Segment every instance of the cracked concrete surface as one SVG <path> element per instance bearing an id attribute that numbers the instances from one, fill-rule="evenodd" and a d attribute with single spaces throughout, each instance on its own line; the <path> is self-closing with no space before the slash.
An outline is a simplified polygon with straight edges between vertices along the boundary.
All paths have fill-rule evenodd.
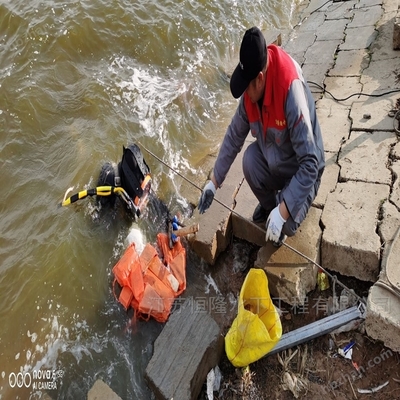
<path id="1" fill-rule="evenodd" d="M 375 282 L 382 279 L 383 256 L 394 239 L 393 228 L 400 222 L 400 144 L 389 112 L 397 107 L 399 84 L 398 52 L 392 50 L 393 25 L 397 15 L 397 0 L 365 0 L 328 3 L 322 0 L 312 0 L 303 9 L 298 24 L 283 42 L 282 46 L 301 64 L 306 79 L 319 85 L 310 84 L 315 100 L 325 146 L 326 166 L 318 195 L 309 214 L 296 235 L 290 239 L 290 245 L 302 251 L 328 270 L 357 278 L 364 281 Z M 226 209 L 220 211 L 232 224 L 225 231 L 226 236 L 233 235 L 257 244 L 261 247 L 255 266 L 265 269 L 270 280 L 271 292 L 291 304 L 301 303 L 309 291 L 315 288 L 315 267 L 296 257 L 284 246 L 275 251 L 265 241 L 262 227 L 255 227 L 250 218 L 257 201 L 243 178 L 239 156 L 225 183 L 232 190 L 218 191 L 216 196 L 222 203 L 235 205 L 233 214 Z M 400 296 L 395 294 L 385 325 L 385 334 L 379 327 L 377 296 L 382 296 L 383 285 L 371 287 L 368 302 L 368 328 L 374 338 L 383 340 L 387 346 L 400 350 L 399 320 Z M 219 243 L 214 227 L 216 215 L 212 209 L 222 207 L 214 202 L 209 211 L 201 216 L 195 213 L 194 219 L 199 219 L 203 237 L 207 237 L 209 250 L 197 252 L 212 265 L 218 254 L 226 248 L 228 241 L 221 230 Z M 400 285 L 396 277 L 391 283 L 394 288 Z"/>

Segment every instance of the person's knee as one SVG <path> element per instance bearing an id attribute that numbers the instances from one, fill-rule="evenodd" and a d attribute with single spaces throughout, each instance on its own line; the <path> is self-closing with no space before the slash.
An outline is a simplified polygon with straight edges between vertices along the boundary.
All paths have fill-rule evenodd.
<path id="1" fill-rule="evenodd" d="M 254 174 L 253 172 L 254 166 L 254 159 L 251 154 L 250 145 L 245 151 L 243 155 L 242 163 L 242 167 L 245 179 L 249 181 Z"/>
<path id="2" fill-rule="evenodd" d="M 260 168 L 263 169 L 263 165 L 266 161 L 259 146 L 257 140 L 248 145 L 243 154 L 242 165 L 243 170 L 246 176 L 251 176 L 254 174 L 259 174 Z"/>

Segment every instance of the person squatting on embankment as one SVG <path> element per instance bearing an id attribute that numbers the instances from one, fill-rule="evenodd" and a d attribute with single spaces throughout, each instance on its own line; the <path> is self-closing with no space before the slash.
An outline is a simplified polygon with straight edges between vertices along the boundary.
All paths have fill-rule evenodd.
<path id="1" fill-rule="evenodd" d="M 253 218 L 254 223 L 266 223 L 266 240 L 270 240 L 277 246 L 281 245 L 287 236 L 293 236 L 306 216 L 311 205 L 317 194 L 325 164 L 324 150 L 321 132 L 316 113 L 315 103 L 307 83 L 297 62 L 281 48 L 272 44 L 267 46 L 262 32 L 255 26 L 245 32 L 240 49 L 240 60 L 230 79 L 230 89 L 234 98 L 240 98 L 239 104 L 222 142 L 213 170 L 211 178 L 206 184 L 199 201 L 198 208 L 201 215 L 210 207 L 217 189 L 222 185 L 233 162 L 240 151 L 249 132 L 256 140 L 248 146 L 243 157 L 243 170 L 245 178 L 259 203 L 254 211 Z"/>

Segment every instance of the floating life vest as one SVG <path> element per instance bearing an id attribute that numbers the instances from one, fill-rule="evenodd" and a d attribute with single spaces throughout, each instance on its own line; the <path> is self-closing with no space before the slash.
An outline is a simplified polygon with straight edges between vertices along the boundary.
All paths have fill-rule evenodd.
<path id="1" fill-rule="evenodd" d="M 120 285 L 121 291 L 117 298 L 127 311 L 131 306 L 138 317 L 146 320 L 152 317 L 160 322 L 165 322 L 169 317 L 174 300 L 186 289 L 186 250 L 178 239 L 172 248 L 169 247 L 169 236 L 160 232 L 157 236 L 157 243 L 162 256 L 162 260 L 158 255 L 157 249 L 150 244 L 146 244 L 141 254 L 138 254 L 134 243 L 130 244 L 119 261 L 113 266 L 114 281 Z"/>

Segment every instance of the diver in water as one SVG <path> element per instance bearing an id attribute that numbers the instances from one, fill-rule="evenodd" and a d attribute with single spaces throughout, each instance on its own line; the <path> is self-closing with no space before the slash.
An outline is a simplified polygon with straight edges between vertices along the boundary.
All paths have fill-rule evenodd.
<path id="1" fill-rule="evenodd" d="M 125 221 L 130 224 L 145 213 L 146 221 L 150 222 L 146 229 L 155 234 L 161 231 L 169 230 L 172 219 L 168 207 L 154 192 L 151 188 L 152 181 L 150 173 L 150 169 L 144 158 L 140 149 L 136 144 L 132 144 L 127 147 L 123 146 L 123 153 L 121 161 L 117 163 L 108 161 L 104 163 L 100 171 L 96 187 L 91 189 L 85 190 L 64 199 L 61 205 L 66 206 L 75 202 L 88 196 L 96 196 L 96 206 L 94 212 L 94 220 L 108 225 L 113 221 Z"/>
<path id="2" fill-rule="evenodd" d="M 107 195 L 104 195 L 100 190 L 97 194 L 97 201 L 104 207 L 114 207 L 117 195 L 121 197 L 126 208 L 130 212 L 135 216 L 139 217 L 148 200 L 148 196 L 151 188 L 151 181 L 150 170 L 138 146 L 134 144 L 127 147 L 123 147 L 123 154 L 121 162 L 117 164 L 110 162 L 106 162 L 101 169 L 97 185 L 98 187 L 113 188 L 117 188 L 110 193 L 106 189 Z"/>

